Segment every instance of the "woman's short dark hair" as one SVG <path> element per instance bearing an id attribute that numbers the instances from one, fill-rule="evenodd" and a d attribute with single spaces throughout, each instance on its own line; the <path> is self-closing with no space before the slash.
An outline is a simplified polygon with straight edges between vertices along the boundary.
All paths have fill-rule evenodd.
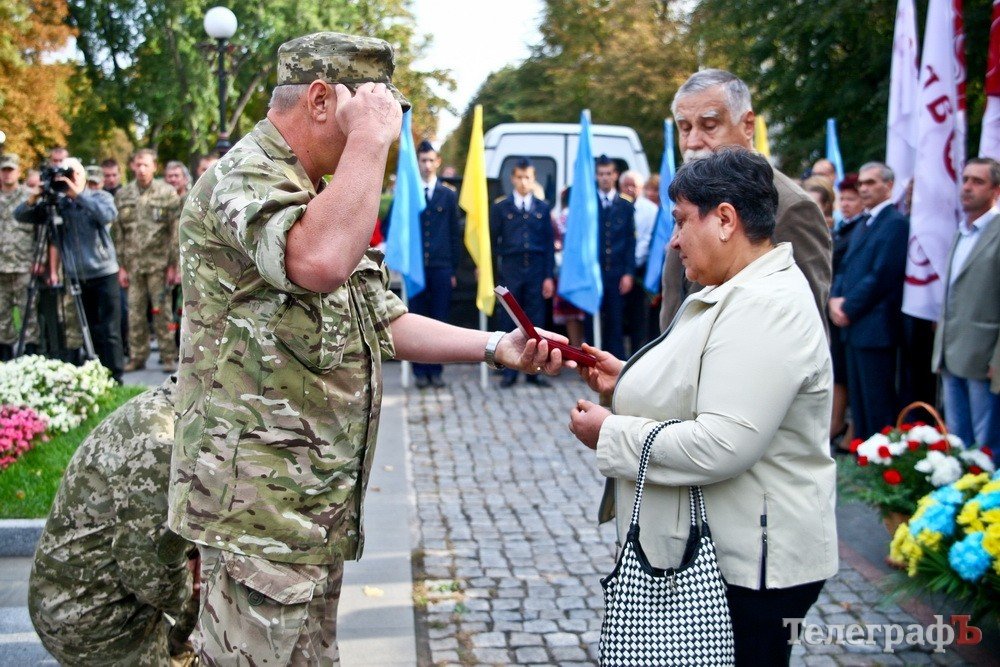
<path id="1" fill-rule="evenodd" d="M 683 198 L 698 208 L 699 214 L 703 216 L 723 202 L 731 204 L 741 219 L 746 236 L 753 243 L 772 239 L 778 202 L 778 194 L 773 182 L 773 169 L 764 157 L 743 148 L 725 147 L 706 157 L 685 162 L 677 172 L 669 188 L 669 196 L 675 203 Z"/>

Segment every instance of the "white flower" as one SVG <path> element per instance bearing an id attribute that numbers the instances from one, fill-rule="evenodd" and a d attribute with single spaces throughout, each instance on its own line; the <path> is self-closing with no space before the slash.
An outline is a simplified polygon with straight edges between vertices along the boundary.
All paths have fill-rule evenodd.
<path id="1" fill-rule="evenodd" d="M 977 449 L 960 452 L 959 456 L 965 463 L 971 466 L 977 466 L 986 472 L 991 473 L 995 472 L 995 467 L 992 458 L 982 451 Z"/>
<path id="2" fill-rule="evenodd" d="M 880 456 L 878 452 L 881 446 L 887 446 L 892 453 L 892 444 L 887 436 L 880 433 L 876 433 L 867 440 L 859 445 L 857 451 L 857 455 L 866 457 L 869 463 L 883 465 L 890 463 L 892 459 Z M 905 443 L 903 447 L 905 450 Z"/>
<path id="3" fill-rule="evenodd" d="M 948 434 L 947 439 L 951 447 L 955 448 L 959 450 L 962 450 L 966 447 L 961 438 L 953 434 Z"/>
<path id="4" fill-rule="evenodd" d="M 905 439 L 918 441 L 924 444 L 932 444 L 942 439 L 942 434 L 934 427 L 927 425 L 915 427 L 905 434 Z"/>
<path id="5" fill-rule="evenodd" d="M 0 404 L 26 405 L 48 418 L 51 430 L 65 432 L 78 425 L 90 414 L 98 409 L 97 402 L 114 384 L 109 371 L 96 360 L 92 360 L 80 367 L 39 356 L 26 356 L 7 363 L 0 363 Z"/>
<path id="6" fill-rule="evenodd" d="M 957 458 L 938 451 L 929 451 L 926 457 L 915 465 L 914 469 L 925 474 L 930 473 L 926 478 L 934 487 L 940 487 L 957 481 L 962 476 L 962 467 Z"/>

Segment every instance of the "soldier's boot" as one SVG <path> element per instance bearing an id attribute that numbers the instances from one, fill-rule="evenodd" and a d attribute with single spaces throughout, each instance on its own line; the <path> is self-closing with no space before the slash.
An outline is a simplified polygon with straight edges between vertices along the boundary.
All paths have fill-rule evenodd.
<path id="1" fill-rule="evenodd" d="M 8 344 L 0 344 L 0 362 L 10 361 L 13 357 L 13 349 L 12 345 Z"/>
<path id="2" fill-rule="evenodd" d="M 135 360 L 131 360 L 127 363 L 125 365 L 123 369 L 124 372 L 132 372 L 145 369 L 146 365 L 146 359 L 137 359 Z"/>

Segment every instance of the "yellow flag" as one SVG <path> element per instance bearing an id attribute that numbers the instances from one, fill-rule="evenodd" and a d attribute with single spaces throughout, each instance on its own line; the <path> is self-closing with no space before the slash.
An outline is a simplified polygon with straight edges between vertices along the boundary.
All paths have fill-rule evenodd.
<path id="1" fill-rule="evenodd" d="M 466 213 L 465 244 L 478 269 L 478 279 L 476 303 L 478 309 L 487 315 L 493 314 L 495 302 L 489 220 L 489 208 L 485 162 L 482 111 L 482 105 L 476 105 L 474 109 L 473 125 L 466 164 L 459 201 L 460 206 Z"/>
<path id="2" fill-rule="evenodd" d="M 756 151 L 768 159 L 771 157 L 766 125 L 762 115 L 755 115 L 755 128 L 754 147 Z"/>

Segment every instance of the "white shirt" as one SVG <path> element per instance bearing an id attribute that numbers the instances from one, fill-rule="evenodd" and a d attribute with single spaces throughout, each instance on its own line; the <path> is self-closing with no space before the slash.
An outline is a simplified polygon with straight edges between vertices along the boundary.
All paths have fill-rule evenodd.
<path id="1" fill-rule="evenodd" d="M 433 195 L 437 180 L 436 176 L 432 176 L 429 180 L 424 182 L 424 191 L 425 197 L 428 201 Z"/>
<path id="2" fill-rule="evenodd" d="M 519 211 L 528 211 L 531 207 L 533 198 L 530 192 L 527 196 L 521 196 L 518 192 L 514 191 L 513 196 L 515 205 Z"/>
<path id="3" fill-rule="evenodd" d="M 953 283 L 970 256 L 979 238 L 992 221 L 995 216 L 1000 215 L 1000 208 L 995 206 L 971 223 L 959 224 L 958 235 L 952 260 L 949 278 L 949 286 Z"/>
<path id="4" fill-rule="evenodd" d="M 650 244 L 658 213 L 658 207 L 645 197 L 638 197 L 634 203 L 635 213 L 634 217 L 636 238 L 635 255 L 635 262 L 638 267 L 645 264 L 648 258 Z"/>
<path id="5" fill-rule="evenodd" d="M 609 206 L 614 199 L 617 193 L 614 188 L 606 193 L 599 191 L 600 204 L 602 208 L 607 205 Z"/>
<path id="6" fill-rule="evenodd" d="M 870 227 L 873 223 L 875 219 L 884 209 L 892 204 L 891 199 L 887 199 L 867 211 L 871 217 L 866 222 L 866 226 Z"/>

